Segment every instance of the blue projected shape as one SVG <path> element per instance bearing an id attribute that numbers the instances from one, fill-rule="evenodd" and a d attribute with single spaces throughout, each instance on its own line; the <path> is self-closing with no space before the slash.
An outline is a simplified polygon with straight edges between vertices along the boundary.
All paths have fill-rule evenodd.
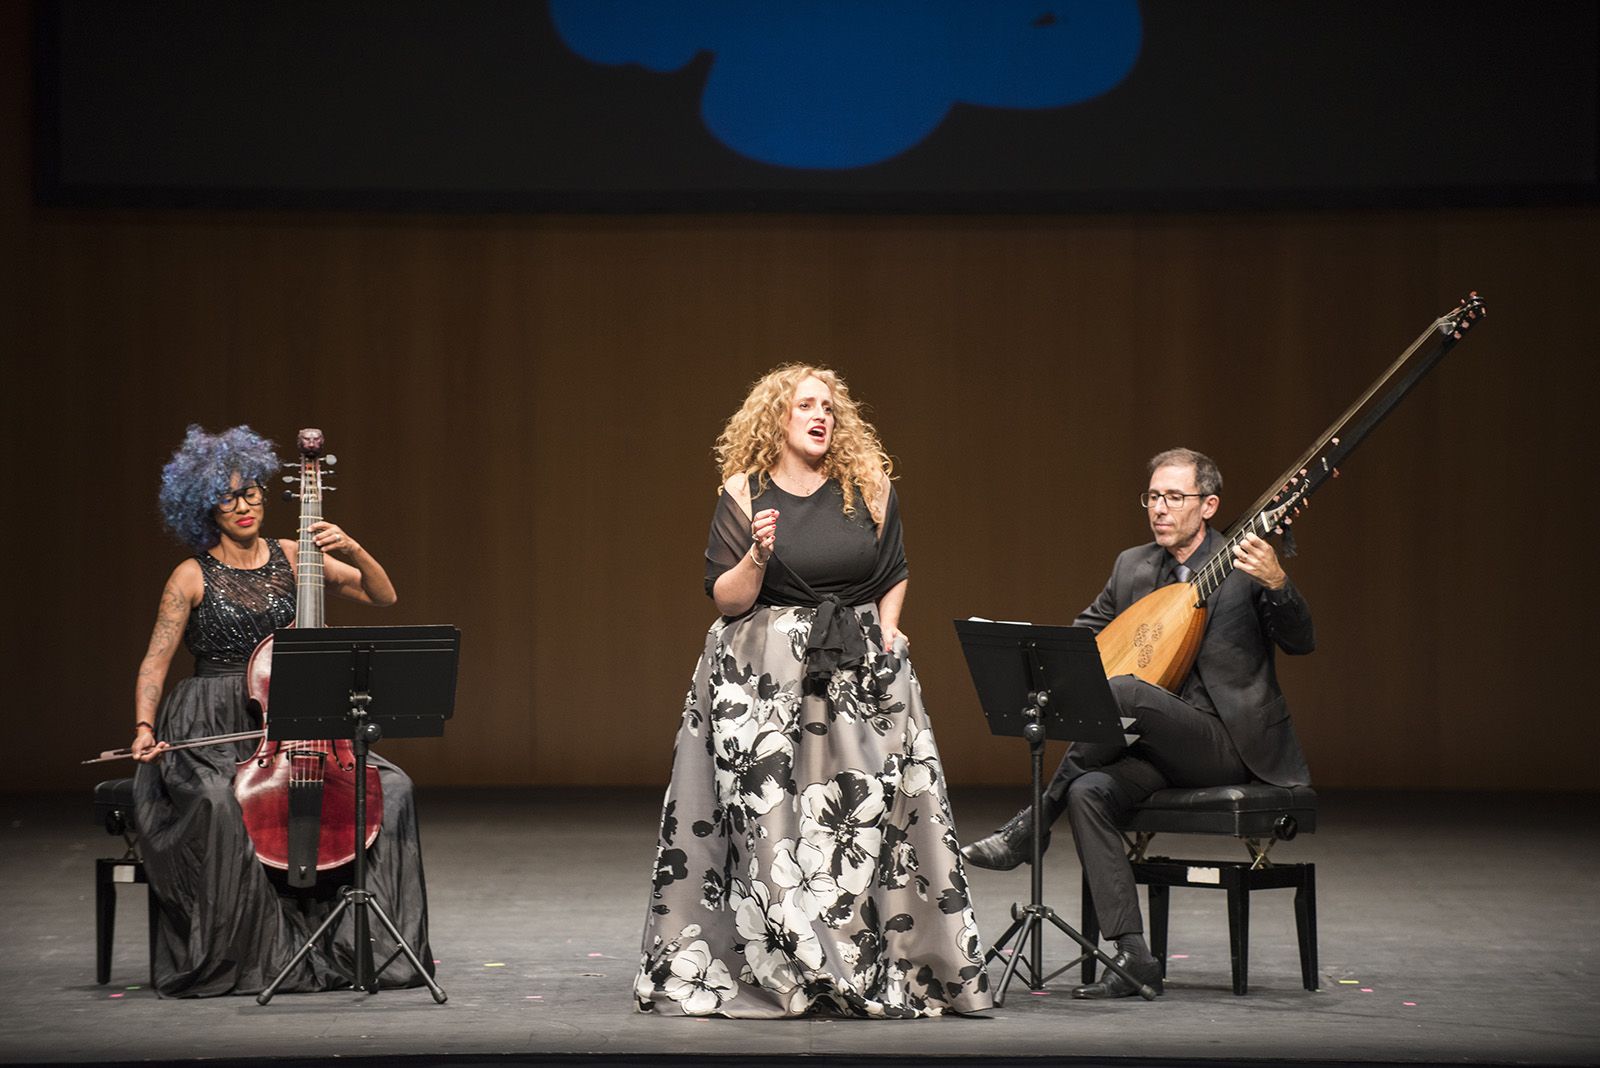
<path id="1" fill-rule="evenodd" d="M 713 56 L 700 105 L 708 131 L 734 151 L 757 161 L 792 168 L 849 170 L 895 157 L 925 139 L 957 104 L 1016 109 L 1060 108 L 1106 92 L 1128 75 L 1138 55 L 1143 30 L 1136 0 L 610 0 L 550 0 L 553 27 L 571 51 L 599 65 L 636 64 L 660 73 L 680 70 L 705 51 Z"/>

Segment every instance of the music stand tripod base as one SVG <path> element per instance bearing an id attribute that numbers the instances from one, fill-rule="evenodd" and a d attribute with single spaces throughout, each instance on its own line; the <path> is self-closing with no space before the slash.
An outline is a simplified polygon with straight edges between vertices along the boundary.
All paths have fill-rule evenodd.
<path id="1" fill-rule="evenodd" d="M 380 719 L 395 724 L 401 736 L 434 736 L 443 732 L 443 720 L 452 712 L 459 633 L 452 627 L 396 627 L 388 628 L 305 628 L 280 631 L 274 642 L 273 704 L 296 710 L 288 716 L 275 712 L 268 719 L 268 737 L 291 739 L 323 738 L 347 728 L 356 760 L 353 885 L 342 889 L 340 901 L 256 1000 L 264 1007 L 291 973 L 349 909 L 354 909 L 354 989 L 377 993 L 379 975 L 403 955 L 439 1005 L 448 998 L 366 884 L 366 789 L 370 745 L 384 734 Z M 373 968 L 368 910 L 388 933 L 396 948 L 381 967 Z M 342 687 L 337 699 L 348 704 L 340 717 L 329 708 L 330 694 Z M 376 691 L 382 694 L 382 716 L 369 711 Z"/>
<path id="2" fill-rule="evenodd" d="M 1022 737 L 1029 742 L 1032 788 L 1031 901 L 1012 905 L 1013 922 L 985 954 L 986 965 L 1004 953 L 1006 945 L 1016 939 L 995 994 L 994 1005 L 1002 1008 L 1008 987 L 1025 962 L 1030 990 L 1042 992 L 1047 982 L 1092 957 L 1133 985 L 1144 1000 L 1153 1000 L 1158 992 L 1134 977 L 1043 903 L 1042 870 L 1043 838 L 1043 758 L 1046 737 L 1089 741 L 1124 740 L 1121 720 L 1103 670 L 1093 634 L 1084 628 L 1049 627 L 960 619 L 954 622 L 986 715 L 995 734 Z M 1046 975 L 1043 968 L 1042 945 L 1046 921 L 1071 938 L 1084 950 L 1077 958 Z M 1061 706 L 1076 710 L 1069 717 Z"/>
<path id="3" fill-rule="evenodd" d="M 1049 694 L 1040 692 L 1024 714 L 1031 721 L 1023 732 L 1030 744 L 1034 814 L 1031 847 L 1031 901 L 1027 904 L 1012 904 L 1013 922 L 985 954 L 985 964 L 990 963 L 1004 952 L 1005 947 L 1015 936 L 1015 942 L 996 990 L 995 1007 L 1003 1007 L 1007 989 L 1024 961 L 1023 946 L 1031 947 L 1027 956 L 1028 984 L 1031 991 L 1042 992 L 1050 981 L 1091 957 L 1132 984 L 1144 1000 L 1154 1000 L 1158 995 L 1154 989 L 1136 978 L 1060 917 L 1052 907 L 1042 903 L 1042 881 L 1043 827 L 1038 815 L 1042 810 L 1043 794 L 1042 771 L 1045 733 L 1039 722 Z M 1042 935 L 1047 921 L 1076 942 L 1083 951 L 1079 956 L 1046 975 L 1042 964 Z"/>
<path id="4" fill-rule="evenodd" d="M 355 826 L 356 841 L 354 885 L 342 889 L 339 903 L 310 936 L 280 973 L 256 998 L 258 1004 L 266 1006 L 288 976 L 348 909 L 356 909 L 354 919 L 355 973 L 351 987 L 371 993 L 378 993 L 378 976 L 399 956 L 403 955 L 426 985 L 436 1003 L 445 1004 L 448 996 L 427 971 L 372 892 L 365 889 L 365 842 L 361 840 L 365 822 L 368 746 L 382 734 L 377 724 L 366 721 L 366 705 L 371 697 L 364 693 L 352 694 L 351 716 L 354 723 L 352 747 L 356 755 Z M 394 941 L 396 950 L 380 968 L 372 969 L 367 910 L 371 910 Z"/>

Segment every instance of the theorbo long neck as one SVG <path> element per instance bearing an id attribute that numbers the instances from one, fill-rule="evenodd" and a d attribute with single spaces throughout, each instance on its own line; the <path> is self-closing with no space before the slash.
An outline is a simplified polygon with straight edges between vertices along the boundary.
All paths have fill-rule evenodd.
<path id="1" fill-rule="evenodd" d="M 1301 483 L 1299 487 L 1286 493 L 1278 504 L 1269 510 L 1259 512 L 1240 523 L 1237 531 L 1227 538 L 1221 550 L 1197 570 L 1189 584 L 1196 590 L 1196 606 L 1204 606 L 1235 568 L 1235 549 L 1251 534 L 1264 539 L 1272 535 L 1278 528 L 1284 518 L 1305 496 L 1310 483 Z"/>
<path id="2" fill-rule="evenodd" d="M 1254 528 L 1253 523 L 1237 536 L 1228 540 L 1219 552 L 1198 569 L 1188 582 L 1196 590 L 1196 605 L 1204 606 L 1233 570 L 1235 565 L 1233 549 L 1242 539 L 1245 532 Z"/>

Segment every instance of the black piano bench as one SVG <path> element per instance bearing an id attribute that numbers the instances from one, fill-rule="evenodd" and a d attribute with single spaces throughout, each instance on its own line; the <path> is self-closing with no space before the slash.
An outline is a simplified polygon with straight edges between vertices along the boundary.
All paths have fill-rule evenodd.
<path id="1" fill-rule="evenodd" d="M 102 986 L 110 982 L 116 913 L 116 888 L 119 883 L 138 883 L 148 885 L 143 862 L 138 849 L 138 835 L 134 815 L 133 778 L 101 782 L 95 787 L 94 798 L 95 822 L 110 834 L 122 836 L 127 846 L 122 857 L 97 859 L 95 877 L 96 924 L 96 982 Z M 150 981 L 154 986 L 154 965 L 158 904 L 155 894 L 147 892 Z"/>
<path id="2" fill-rule="evenodd" d="M 1311 787 L 1288 788 L 1259 784 L 1157 791 L 1137 807 L 1121 825 L 1136 883 L 1147 886 L 1151 950 L 1161 963 L 1163 979 L 1167 970 L 1169 894 L 1172 887 L 1218 888 L 1227 891 L 1233 993 L 1247 994 L 1249 918 L 1249 894 L 1256 890 L 1293 887 L 1302 982 L 1306 991 L 1318 989 L 1315 878 L 1314 863 L 1274 864 L 1267 855 L 1274 843 L 1316 831 L 1317 799 Z M 1250 859 L 1238 861 L 1176 859 L 1146 854 L 1156 833 L 1228 835 L 1244 841 Z M 1082 892 L 1082 931 L 1091 941 L 1099 938 L 1099 927 L 1086 880 Z M 1084 983 L 1093 982 L 1097 963 L 1091 956 L 1083 967 Z"/>

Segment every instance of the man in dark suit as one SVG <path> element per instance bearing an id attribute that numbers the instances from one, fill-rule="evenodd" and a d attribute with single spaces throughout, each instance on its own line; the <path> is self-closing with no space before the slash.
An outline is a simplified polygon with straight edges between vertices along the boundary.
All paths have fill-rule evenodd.
<path id="1" fill-rule="evenodd" d="M 1235 550 L 1235 568 L 1208 601 L 1206 628 L 1192 669 L 1177 695 L 1127 674 L 1109 680 L 1121 714 L 1135 718 L 1133 745 L 1072 744 L 1043 795 L 1046 826 L 1067 812 L 1102 932 L 1116 942 L 1118 963 L 1160 991 L 1159 966 L 1145 942 L 1134 880 L 1117 824 L 1138 803 L 1160 788 L 1230 785 L 1258 780 L 1282 786 L 1308 785 L 1310 777 L 1274 670 L 1274 646 L 1290 654 L 1310 653 L 1315 645 L 1309 607 L 1289 580 L 1271 543 L 1249 534 Z M 1098 631 L 1139 598 L 1170 582 L 1185 581 L 1225 546 L 1225 539 L 1208 525 L 1219 507 L 1222 479 L 1214 462 L 1203 454 L 1182 448 L 1164 451 L 1151 459 L 1148 489 L 1141 497 L 1155 541 L 1120 553 L 1105 589 L 1074 623 Z M 961 850 L 968 863 L 1006 871 L 1027 859 L 1034 815 L 1030 806 L 996 831 Z M 1075 998 L 1106 998 L 1133 995 L 1137 988 L 1109 970 L 1104 980 L 1074 989 Z"/>

